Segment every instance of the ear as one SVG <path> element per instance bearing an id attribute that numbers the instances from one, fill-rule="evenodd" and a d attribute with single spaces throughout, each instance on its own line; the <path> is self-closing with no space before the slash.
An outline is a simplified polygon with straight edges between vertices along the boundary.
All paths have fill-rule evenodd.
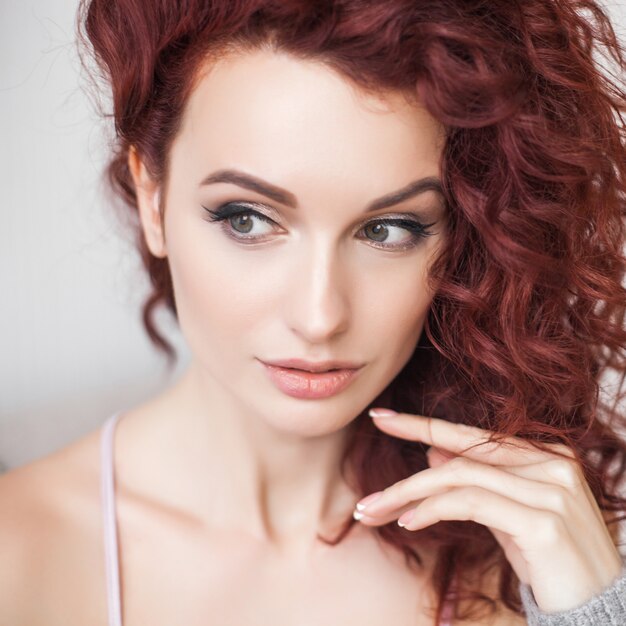
<path id="1" fill-rule="evenodd" d="M 159 258 L 164 258 L 167 254 L 165 244 L 165 239 L 161 222 L 160 211 L 160 190 L 158 186 L 151 178 L 135 147 L 131 145 L 128 156 L 128 165 L 134 182 L 137 198 L 138 210 L 143 233 L 148 248 L 153 255 Z"/>

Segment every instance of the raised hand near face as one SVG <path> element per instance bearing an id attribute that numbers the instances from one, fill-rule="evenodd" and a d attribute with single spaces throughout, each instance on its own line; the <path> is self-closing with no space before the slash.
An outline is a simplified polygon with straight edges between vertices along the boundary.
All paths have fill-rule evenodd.
<path id="1" fill-rule="evenodd" d="M 357 505 L 353 516 L 365 525 L 378 526 L 395 520 L 408 531 L 424 528 L 441 520 L 470 520 L 487 526 L 502 547 L 520 581 L 530 585 L 539 608 L 546 612 L 565 611 L 582 604 L 612 584 L 622 572 L 622 559 L 613 542 L 596 501 L 571 450 L 562 444 L 551 444 L 551 450 L 565 454 L 566 458 L 538 450 L 522 439 L 512 438 L 475 445 L 488 440 L 490 432 L 477 427 L 452 423 L 442 419 L 405 413 L 376 417 L 374 408 L 370 413 L 377 427 L 389 435 L 430 445 L 428 456 L 430 467 L 364 498 Z"/>

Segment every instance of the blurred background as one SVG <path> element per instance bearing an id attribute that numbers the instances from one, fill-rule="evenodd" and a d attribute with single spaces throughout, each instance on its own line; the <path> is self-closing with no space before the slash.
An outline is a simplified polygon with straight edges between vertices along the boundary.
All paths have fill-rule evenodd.
<path id="1" fill-rule="evenodd" d="M 149 288 L 127 229 L 112 206 L 102 176 L 112 129 L 99 118 L 90 85 L 77 57 L 74 26 L 77 0 L 0 0 L 0 182 L 2 227 L 0 233 L 0 461 L 4 468 L 11 468 L 52 451 L 98 427 L 112 412 L 135 404 L 157 392 L 188 361 L 186 347 L 170 315 L 163 315 L 161 324 L 179 351 L 180 361 L 175 371 L 169 374 L 165 359 L 150 345 L 141 325 L 141 303 Z"/>
<path id="2" fill-rule="evenodd" d="M 77 55 L 74 22 L 78 0 L 0 0 L 0 179 L 2 223 L 0 241 L 0 472 L 44 455 L 97 428 L 111 413 L 136 404 L 155 393 L 181 372 L 188 361 L 188 351 L 174 321 L 165 313 L 161 325 L 179 352 L 179 363 L 172 372 L 167 371 L 165 359 L 151 346 L 142 328 L 140 305 L 148 287 L 128 230 L 118 218 L 101 178 L 112 130 L 99 118 Z M 623 0 L 605 2 L 621 39 L 626 41 L 626 4 Z"/>

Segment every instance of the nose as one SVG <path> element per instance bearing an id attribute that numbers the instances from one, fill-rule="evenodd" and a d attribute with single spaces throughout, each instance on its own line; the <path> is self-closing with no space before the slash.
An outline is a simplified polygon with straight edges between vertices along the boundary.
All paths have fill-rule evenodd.
<path id="1" fill-rule="evenodd" d="M 327 343 L 335 336 L 344 332 L 348 328 L 350 314 L 349 281 L 345 266 L 337 256 L 332 254 L 329 246 L 318 245 L 313 253 L 308 252 L 307 246 L 302 245 L 300 256 L 290 269 L 288 322 L 291 330 L 309 344 L 320 344 Z"/>

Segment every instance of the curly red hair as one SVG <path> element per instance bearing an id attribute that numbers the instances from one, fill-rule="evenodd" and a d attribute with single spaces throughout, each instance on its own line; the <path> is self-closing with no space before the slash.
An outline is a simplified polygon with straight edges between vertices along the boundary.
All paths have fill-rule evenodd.
<path id="1" fill-rule="evenodd" d="M 560 442 L 574 451 L 617 545 L 619 516 L 626 508 L 618 489 L 626 467 L 625 416 L 618 411 L 626 371 L 623 349 L 625 345 L 624 228 L 626 157 L 623 113 L 626 109 L 626 94 L 593 55 L 606 51 L 621 73 L 626 67 L 624 50 L 605 11 L 593 0 L 441 0 L 437 2 L 338 0 L 81 0 L 77 22 L 80 41 L 88 46 L 111 90 L 116 141 L 107 176 L 133 216 L 136 242 L 153 288 L 142 309 L 148 337 L 172 360 L 176 353 L 157 327 L 154 314 L 163 305 L 177 316 L 168 261 L 149 254 L 137 217 L 137 198 L 127 163 L 130 146 L 137 148 L 154 179 L 166 187 L 169 148 L 178 130 L 185 103 L 204 64 L 223 55 L 267 47 L 326 64 L 366 92 L 401 91 L 414 98 L 447 128 L 440 169 L 449 216 L 447 244 L 431 270 L 437 289 L 424 330 L 410 362 L 371 404 L 478 426 L 495 432 L 495 437 L 518 436 L 541 446 Z M 521 614 L 516 575 L 488 528 L 473 522 L 446 521 L 410 534 L 392 523 L 374 529 L 380 537 L 402 551 L 410 565 L 422 565 L 419 548 L 428 543 L 438 549 L 433 583 L 438 596 L 437 621 L 454 573 L 458 571 L 458 595 L 496 605 L 471 582 L 469 574 L 498 573 L 498 602 Z M 349 426 L 354 430 L 342 463 L 364 496 L 428 467 L 424 445 L 387 436 L 372 424 L 366 410 Z M 601 399 L 603 377 L 612 370 L 618 375 L 614 395 Z M 350 518 L 340 536 L 330 543 L 339 542 L 355 521 Z"/>

